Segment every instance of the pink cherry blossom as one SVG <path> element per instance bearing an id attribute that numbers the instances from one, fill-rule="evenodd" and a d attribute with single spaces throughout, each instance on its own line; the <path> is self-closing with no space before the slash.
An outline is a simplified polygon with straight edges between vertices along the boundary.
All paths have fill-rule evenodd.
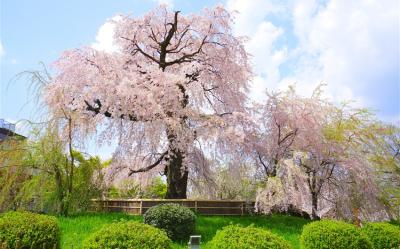
<path id="1" fill-rule="evenodd" d="M 155 169 L 166 174 L 168 185 L 167 198 L 186 198 L 188 174 L 192 169 L 201 172 L 199 165 L 193 166 L 192 155 L 198 156 L 199 143 L 218 137 L 222 129 L 234 122 L 233 113 L 244 111 L 248 83 L 252 76 L 249 63 L 249 57 L 243 46 L 245 38 L 233 35 L 231 26 L 233 21 L 232 14 L 220 6 L 210 9 L 205 9 L 199 14 L 184 15 L 178 11 L 172 12 L 163 5 L 140 17 L 122 16 L 114 21 L 115 27 L 114 41 L 118 49 L 114 52 L 97 51 L 89 46 L 65 51 L 54 64 L 57 73 L 45 90 L 46 101 L 52 113 L 56 115 L 62 112 L 73 113 L 80 132 L 85 135 L 96 134 L 102 140 L 118 139 L 118 147 L 114 154 L 115 162 L 119 168 L 128 168 L 129 175 Z"/>

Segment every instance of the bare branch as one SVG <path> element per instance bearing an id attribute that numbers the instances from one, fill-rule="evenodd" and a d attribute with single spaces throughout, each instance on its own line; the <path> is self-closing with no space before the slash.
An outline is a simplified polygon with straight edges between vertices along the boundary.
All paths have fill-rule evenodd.
<path id="1" fill-rule="evenodd" d="M 136 170 L 131 169 L 128 175 L 129 176 L 131 176 L 133 174 L 142 172 L 146 172 L 152 169 L 157 166 L 162 162 L 164 158 L 168 153 L 168 151 L 162 153 L 160 157 L 152 164 L 146 167 L 141 168 Z"/>

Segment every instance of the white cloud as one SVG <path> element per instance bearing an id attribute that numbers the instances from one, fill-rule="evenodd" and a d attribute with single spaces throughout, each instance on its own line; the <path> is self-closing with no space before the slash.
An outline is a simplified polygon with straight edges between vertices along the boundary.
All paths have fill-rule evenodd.
<path id="1" fill-rule="evenodd" d="M 259 0 L 254 0 L 250 1 L 246 0 L 227 0 L 227 8 L 232 11 L 236 11 L 237 13 L 235 20 L 235 32 L 242 35 L 252 36 L 257 30 L 260 24 L 265 18 L 267 14 L 282 12 L 285 7 L 273 1 Z"/>
<path id="2" fill-rule="evenodd" d="M 275 26 L 270 22 L 262 21 L 258 27 L 256 32 L 254 33 L 246 47 L 247 47 L 248 52 L 254 56 L 253 60 L 254 68 L 259 75 L 253 83 L 251 90 L 251 96 L 258 96 L 256 100 L 263 100 L 262 95 L 260 95 L 260 87 L 263 80 L 264 83 L 264 88 L 269 86 L 270 87 L 275 83 L 279 81 L 280 77 L 279 67 L 287 58 L 287 48 L 279 49 L 274 48 L 278 38 L 282 37 L 283 30 Z"/>
<path id="3" fill-rule="evenodd" d="M 174 1 L 172 0 L 152 0 L 155 2 L 159 5 L 165 5 L 172 9 L 174 5 Z"/>
<path id="4" fill-rule="evenodd" d="M 396 91 L 396 73 L 398 79 L 398 58 L 399 54 L 398 39 L 398 21 L 397 16 L 398 4 L 394 1 L 338 1 L 328 1 L 325 7 L 310 5 L 309 9 L 319 9 L 314 12 L 310 11 L 303 16 L 297 15 L 294 20 L 296 34 L 303 34 L 299 47 L 300 51 L 298 69 L 292 76 L 308 82 L 302 84 L 313 84 L 322 80 L 328 83 L 328 89 L 333 98 L 338 100 L 349 99 L 356 99 L 364 105 L 380 108 L 384 108 L 384 97 L 376 92 Z M 314 71 L 314 75 L 307 72 L 310 68 Z M 304 30 L 304 26 L 308 26 L 308 30 Z"/>
<path id="5" fill-rule="evenodd" d="M 11 64 L 15 64 L 13 65 L 17 64 L 18 60 L 17 62 L 17 59 L 13 58 L 11 60 Z"/>
<path id="6" fill-rule="evenodd" d="M 286 47 L 279 49 L 274 48 L 278 39 L 282 36 L 284 32 L 282 28 L 274 26 L 271 22 L 265 20 L 266 15 L 274 13 L 281 13 L 284 8 L 285 7 L 268 1 L 260 0 L 249 1 L 239 0 L 229 0 L 227 4 L 227 8 L 232 11 L 237 11 L 234 29 L 237 34 L 246 36 L 250 39 L 246 46 L 247 51 L 253 56 L 253 62 L 254 68 L 257 74 L 250 88 L 250 95 L 254 100 L 261 101 L 266 98 L 265 91 L 266 87 L 278 82 L 280 78 L 279 66 L 286 60 L 287 55 L 287 51 Z"/>
<path id="7" fill-rule="evenodd" d="M 96 42 L 92 44 L 92 47 L 97 50 L 108 52 L 116 52 L 118 49 L 114 42 L 114 28 L 115 24 L 113 22 L 121 19 L 121 17 L 117 15 L 110 19 L 105 22 L 99 29 L 96 36 Z"/>
<path id="8" fill-rule="evenodd" d="M 399 98 L 399 26 L 398 17 L 399 3 L 395 0 L 380 1 L 376 0 L 330 0 L 326 1 L 304 0 L 289 2 L 284 6 L 280 3 L 272 0 L 228 0 L 227 5 L 228 9 L 236 9 L 240 12 L 237 17 L 234 30 L 238 34 L 249 36 L 250 40 L 247 46 L 249 52 L 254 56 L 253 61 L 257 76 L 253 85 L 254 91 L 259 92 L 267 87 L 271 90 L 285 87 L 290 84 L 296 83 L 298 89 L 304 94 L 310 94 L 316 85 L 322 82 L 328 83 L 328 96 L 338 101 L 350 99 L 356 100 L 363 104 L 377 109 L 390 108 L 394 111 L 390 104 L 395 105 L 395 97 Z M 284 22 L 277 20 L 276 16 L 280 17 Z"/>

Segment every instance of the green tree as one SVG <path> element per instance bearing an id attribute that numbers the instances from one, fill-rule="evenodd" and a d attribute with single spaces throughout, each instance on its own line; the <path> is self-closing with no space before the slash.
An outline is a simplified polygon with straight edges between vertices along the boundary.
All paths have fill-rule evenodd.
<path id="1" fill-rule="evenodd" d="M 43 133 L 38 130 L 33 130 L 33 140 L 24 142 L 18 145 L 19 149 L 11 153 L 6 154 L 3 150 L 0 159 L 3 161 L 0 176 L 4 183 L 0 190 L 2 194 L 0 200 L 0 204 L 3 210 L 12 209 L 24 209 L 39 212 L 54 213 L 67 215 L 71 212 L 77 212 L 87 210 L 90 204 L 90 199 L 101 196 L 103 187 L 103 176 L 101 171 L 104 166 L 98 157 L 85 156 L 81 153 L 72 149 L 72 146 L 70 146 L 59 138 L 58 129 L 54 127 L 48 127 Z"/>
<path id="2" fill-rule="evenodd" d="M 369 150 L 371 153 L 370 160 L 374 166 L 376 173 L 376 178 L 381 190 L 381 196 L 383 200 L 390 208 L 394 218 L 400 218 L 400 129 L 398 126 L 387 124 L 377 123 L 375 126 L 375 132 L 371 143 L 369 143 Z"/>
<path id="3" fill-rule="evenodd" d="M 17 203 L 14 201 L 17 194 L 22 187 L 23 183 L 31 177 L 28 170 L 23 167 L 26 154 L 27 141 L 20 137 L 13 137 L 0 142 L 0 207 L 0 211 L 8 210 L 17 208 Z"/>
<path id="4" fill-rule="evenodd" d="M 167 191 L 167 185 L 165 181 L 163 181 L 161 177 L 155 177 L 154 179 L 153 177 L 151 184 L 150 184 L 144 188 L 144 190 L 141 196 L 143 198 L 165 198 Z"/>

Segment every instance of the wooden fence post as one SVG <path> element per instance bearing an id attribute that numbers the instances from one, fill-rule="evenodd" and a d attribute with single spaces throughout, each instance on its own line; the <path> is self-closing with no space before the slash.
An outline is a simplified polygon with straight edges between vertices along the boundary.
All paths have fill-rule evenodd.
<path id="1" fill-rule="evenodd" d="M 144 214 L 141 212 L 143 212 L 142 208 L 143 204 L 143 202 L 144 201 L 140 200 L 140 209 L 139 214 Z"/>

